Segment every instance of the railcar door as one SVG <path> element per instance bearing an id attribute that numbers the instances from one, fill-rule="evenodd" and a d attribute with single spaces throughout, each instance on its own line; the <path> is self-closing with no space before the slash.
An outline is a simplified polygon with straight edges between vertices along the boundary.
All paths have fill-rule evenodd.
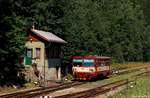
<path id="1" fill-rule="evenodd" d="M 83 61 L 82 59 L 76 59 L 76 58 L 72 60 L 72 68 L 73 74 L 79 71 L 79 69 L 82 65 Z"/>

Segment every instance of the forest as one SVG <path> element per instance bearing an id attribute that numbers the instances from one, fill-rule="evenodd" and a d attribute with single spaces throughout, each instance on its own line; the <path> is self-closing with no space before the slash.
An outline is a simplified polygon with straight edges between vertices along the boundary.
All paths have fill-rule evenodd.
<path id="1" fill-rule="evenodd" d="M 70 55 L 95 55 L 110 56 L 113 58 L 113 62 L 123 63 L 133 61 L 150 61 L 150 5 L 150 0 L 0 0 L 0 57 L 0 85 L 2 85 L 13 81 L 9 80 L 17 80 L 20 82 L 21 77 L 17 77 L 18 70 L 23 67 L 19 63 L 19 57 L 23 56 L 24 50 L 24 46 L 26 38 L 26 30 L 34 24 L 36 29 L 48 31 L 53 33 L 67 41 L 68 43 L 62 47 L 63 55 L 63 59 L 64 63 L 69 61 Z"/>

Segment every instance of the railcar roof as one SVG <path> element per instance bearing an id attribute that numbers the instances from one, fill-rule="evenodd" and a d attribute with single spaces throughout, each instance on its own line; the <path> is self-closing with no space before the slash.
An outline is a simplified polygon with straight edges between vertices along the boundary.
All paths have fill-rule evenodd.
<path id="1" fill-rule="evenodd" d="M 110 59 L 112 57 L 102 56 L 96 56 L 96 58 L 105 58 L 108 59 L 106 58 Z"/>
<path id="2" fill-rule="evenodd" d="M 100 56 L 94 55 L 90 55 L 88 56 L 84 56 L 84 58 L 92 58 L 105 59 L 111 59 L 111 57 L 105 56 Z"/>
<path id="3" fill-rule="evenodd" d="M 83 56 L 79 55 L 73 55 L 75 56 L 71 56 L 71 58 L 83 58 Z"/>
<path id="4" fill-rule="evenodd" d="M 81 56 L 79 55 L 77 56 L 72 56 L 72 58 L 92 58 L 96 59 L 94 58 L 103 59 L 110 59 L 112 58 L 107 56 L 103 56 L 91 55 Z"/>

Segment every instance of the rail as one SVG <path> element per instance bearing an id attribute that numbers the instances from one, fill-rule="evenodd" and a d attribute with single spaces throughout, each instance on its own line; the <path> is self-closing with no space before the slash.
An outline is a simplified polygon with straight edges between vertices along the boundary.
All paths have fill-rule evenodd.
<path id="1" fill-rule="evenodd" d="M 117 81 L 104 85 L 103 85 L 99 87 L 83 91 L 70 94 L 69 94 L 58 96 L 52 97 L 55 98 L 91 98 L 92 96 L 92 98 L 96 96 L 101 95 L 108 92 L 113 90 L 117 88 L 125 85 L 129 85 L 129 83 L 134 84 L 132 83 L 136 84 L 136 81 L 129 81 L 128 79 L 125 79 Z M 149 73 L 150 71 L 147 71 L 133 75 L 134 76 L 140 76 L 146 73 Z"/>
<path id="2" fill-rule="evenodd" d="M 58 90 L 64 89 L 67 88 L 74 86 L 83 84 L 83 82 L 70 82 L 72 83 L 67 83 L 56 86 L 48 87 L 43 87 L 35 89 L 24 91 L 17 92 L 6 94 L 0 95 L 0 98 L 30 98 L 38 95 L 42 95 L 44 93 L 45 95 L 48 91 L 48 93 L 51 92 Z"/>
<path id="3" fill-rule="evenodd" d="M 56 86 L 50 87 L 44 87 L 36 89 L 25 91 L 23 91 L 12 93 L 0 95 L 0 98 L 31 98 L 37 96 L 41 96 L 46 94 L 52 92 L 59 90 L 60 90 L 71 87 L 83 84 L 86 82 L 70 82 L 72 83 L 67 83 Z M 102 93 L 100 94 L 107 92 L 116 88 L 125 84 L 127 83 L 125 81 L 127 80 L 119 80 L 123 82 L 120 82 L 121 84 L 116 85 L 115 86 L 110 88 L 106 87 L 108 89 L 104 89 L 104 86 L 111 85 L 114 85 L 114 83 L 114 82 L 110 83 L 110 84 L 103 85 L 102 87 L 100 87 L 87 91 L 87 92 L 85 91 L 77 93 L 77 96 L 79 94 L 83 94 L 84 96 L 90 96 L 88 95 L 90 91 L 92 93 L 95 95 L 96 94 Z M 132 76 L 139 76 L 143 74 L 150 72 L 148 71 L 144 71 L 146 72 L 139 73 L 135 75 Z M 68 94 L 70 95 L 65 95 L 69 97 L 64 97 L 62 96 L 57 98 L 71 98 L 68 96 L 70 96 L 73 94 Z M 86 92 L 87 94 L 84 95 L 84 94 L 82 93 Z M 76 94 L 72 95 L 75 96 Z M 117 80 L 116 82 L 115 83 L 117 83 Z M 72 97 L 75 98 L 77 97 Z M 90 95 L 92 95 L 91 93 Z"/>

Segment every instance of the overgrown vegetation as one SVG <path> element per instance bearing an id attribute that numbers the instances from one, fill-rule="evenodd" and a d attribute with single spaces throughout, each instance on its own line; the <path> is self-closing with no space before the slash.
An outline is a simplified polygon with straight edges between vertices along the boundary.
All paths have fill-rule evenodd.
<path id="1" fill-rule="evenodd" d="M 150 60 L 150 40 L 149 11 L 149 0 L 20 0 L 1 0 L 0 3 L 0 46 L 1 44 L 0 53 L 0 84 L 7 84 L 16 83 L 16 80 L 18 80 L 18 70 L 20 69 L 19 58 L 23 53 L 25 40 L 26 30 L 28 28 L 34 23 L 36 28 L 52 32 L 69 42 L 63 48 L 64 55 L 63 57 L 66 63 L 70 56 L 78 54 L 83 55 L 91 54 L 98 55 L 102 55 L 109 56 L 113 57 L 114 62 L 139 61 L 146 61 Z"/>
<path id="2" fill-rule="evenodd" d="M 149 66 L 150 64 L 150 62 L 128 62 L 124 63 L 115 63 L 111 65 L 111 68 L 114 69 L 130 69 L 140 67 Z"/>
<path id="3" fill-rule="evenodd" d="M 109 98 L 126 98 L 139 97 L 140 98 L 145 97 L 149 97 L 150 93 L 149 90 L 150 90 L 149 86 L 150 82 L 150 76 L 149 78 L 150 73 L 149 75 L 144 76 L 140 78 L 138 78 L 134 80 L 135 84 L 133 84 L 129 83 L 129 84 L 125 89 L 118 93 L 112 96 L 107 97 Z"/>

